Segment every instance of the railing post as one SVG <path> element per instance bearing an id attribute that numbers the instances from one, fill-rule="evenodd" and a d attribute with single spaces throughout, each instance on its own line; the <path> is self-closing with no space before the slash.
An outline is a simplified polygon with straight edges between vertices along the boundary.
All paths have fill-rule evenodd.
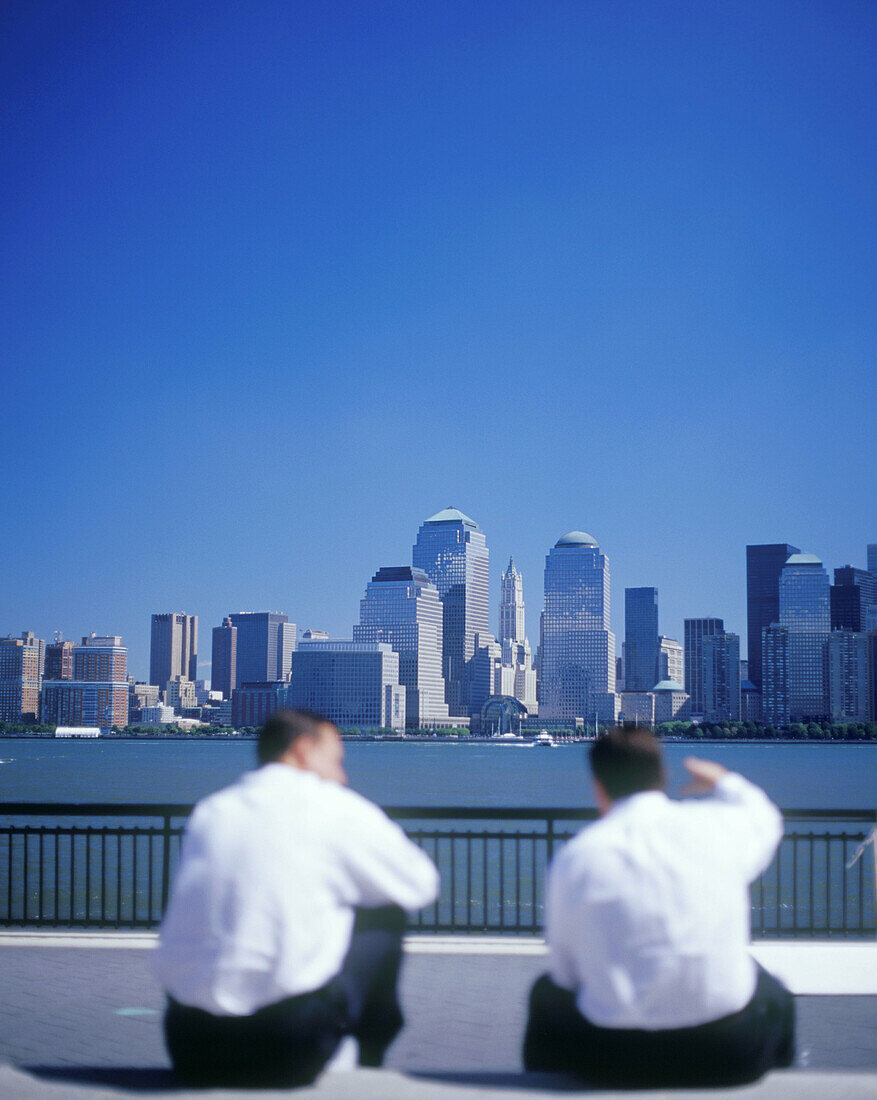
<path id="1" fill-rule="evenodd" d="M 166 813 L 163 817 L 162 871 L 161 898 L 161 919 L 166 909 L 169 896 L 170 870 L 171 815 Z"/>

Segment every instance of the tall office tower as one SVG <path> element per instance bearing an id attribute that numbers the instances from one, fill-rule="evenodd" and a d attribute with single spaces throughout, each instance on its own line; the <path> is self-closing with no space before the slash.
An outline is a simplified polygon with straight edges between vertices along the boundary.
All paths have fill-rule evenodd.
<path id="1" fill-rule="evenodd" d="M 762 687 L 762 717 L 765 724 L 780 728 L 787 728 L 790 723 L 789 686 L 788 682 L 789 632 L 787 628 L 776 622 L 762 629 L 762 665 L 764 673 Z"/>
<path id="2" fill-rule="evenodd" d="M 832 721 L 846 721 L 867 722 L 870 716 L 868 654 L 868 639 L 865 633 L 838 630 L 830 633 L 828 640 L 828 672 L 830 713 Z"/>
<path id="3" fill-rule="evenodd" d="M 56 680 L 71 679 L 73 674 L 73 652 L 74 644 L 72 640 L 62 640 L 56 634 L 56 641 L 45 645 L 45 663 L 44 678 L 48 680 Z"/>
<path id="4" fill-rule="evenodd" d="M 197 678 L 198 616 L 178 613 L 152 614 L 151 623 L 150 669 L 150 683 L 157 685 L 163 690 L 168 682 L 175 679 L 185 679 L 193 681 Z"/>
<path id="5" fill-rule="evenodd" d="M 869 720 L 877 722 L 877 628 L 866 633 L 868 676 L 869 714 Z"/>
<path id="6" fill-rule="evenodd" d="M 70 726 L 123 727 L 128 724 L 129 704 L 129 685 L 127 679 L 127 650 L 119 636 L 99 636 L 92 633 L 73 649 L 73 675 L 71 680 L 43 681 L 43 715 L 46 722 Z"/>
<path id="7" fill-rule="evenodd" d="M 212 629 L 211 686 L 213 690 L 221 692 L 224 700 L 230 700 L 232 692 L 239 684 L 237 677 L 237 627 L 233 625 L 230 618 L 225 617 L 221 626 Z"/>
<path id="8" fill-rule="evenodd" d="M 703 668 L 704 651 L 703 646 L 704 638 L 722 633 L 724 629 L 723 619 L 718 618 L 684 619 L 684 687 L 690 698 L 690 708 L 693 715 L 704 715 Z"/>
<path id="9" fill-rule="evenodd" d="M 830 631 L 830 590 L 829 577 L 819 558 L 809 553 L 797 553 L 790 556 L 782 571 L 780 582 L 779 622 L 789 630 L 788 657 L 788 679 L 790 719 L 795 721 L 827 717 L 829 706 L 827 687 L 827 644 Z"/>
<path id="10" fill-rule="evenodd" d="M 470 712 L 468 663 L 475 654 L 475 636 L 489 634 L 488 579 L 489 553 L 483 532 L 475 522 L 450 506 L 430 517 L 420 527 L 413 550 L 413 566 L 425 572 L 437 589 L 443 605 L 443 674 L 445 681 L 445 697 L 451 716 L 466 716 Z"/>
<path id="11" fill-rule="evenodd" d="M 875 585 L 877 587 L 877 543 L 867 544 L 867 568 L 874 579 Z"/>
<path id="12" fill-rule="evenodd" d="M 866 609 L 874 604 L 877 585 L 870 572 L 847 565 L 834 570 L 834 583 L 830 588 L 831 631 L 839 630 L 859 632 L 864 631 Z"/>
<path id="13" fill-rule="evenodd" d="M 660 679 L 658 628 L 658 589 L 649 587 L 625 588 L 625 691 L 650 691 Z"/>
<path id="14" fill-rule="evenodd" d="M 341 728 L 389 728 L 402 731 L 406 723 L 405 705 L 406 691 L 399 681 L 400 657 L 388 643 L 337 641 L 304 641 L 293 655 L 291 682 L 280 694 L 284 705 L 321 714 Z"/>
<path id="15" fill-rule="evenodd" d="M 296 637 L 295 624 L 289 622 L 287 614 L 273 612 L 239 612 L 227 617 L 230 624 L 237 628 L 236 675 L 236 687 L 249 683 L 261 683 L 285 680 L 289 678 Z"/>
<path id="16" fill-rule="evenodd" d="M 665 636 L 659 636 L 659 672 L 658 681 L 671 680 L 684 686 L 684 665 L 683 646 L 675 639 Z"/>
<path id="17" fill-rule="evenodd" d="M 577 717 L 592 719 L 595 715 L 603 721 L 615 721 L 615 637 L 610 628 L 610 583 L 609 562 L 591 535 L 573 530 L 559 539 L 546 557 L 544 607 L 541 625 L 541 672 L 540 717 Z"/>
<path id="18" fill-rule="evenodd" d="M 31 632 L 23 632 L 20 638 L 9 637 L 0 641 L 0 721 L 13 723 L 36 722 L 40 715 L 40 696 L 43 679 L 45 656 L 45 643 Z"/>
<path id="19" fill-rule="evenodd" d="M 407 566 L 380 568 L 367 585 L 365 595 L 360 604 L 360 624 L 353 627 L 353 641 L 357 643 L 388 643 L 399 657 L 399 681 L 406 690 L 406 723 L 412 728 L 447 722 L 448 716 L 442 667 L 443 608 L 437 589 L 423 570 Z"/>
<path id="20" fill-rule="evenodd" d="M 782 569 L 790 555 L 800 552 L 799 548 L 788 544 L 761 544 L 746 546 L 747 590 L 747 630 L 749 673 L 749 680 L 759 688 L 762 684 L 762 657 L 761 652 L 762 632 L 765 627 L 779 620 L 779 580 Z"/>
<path id="21" fill-rule="evenodd" d="M 517 570 L 510 556 L 508 568 L 501 578 L 501 597 L 499 609 L 499 643 L 503 646 L 506 642 L 521 643 L 525 642 L 525 608 L 524 604 L 522 576 Z"/>
<path id="22" fill-rule="evenodd" d="M 703 673 L 704 715 L 707 721 L 719 722 L 727 720 L 739 720 L 741 716 L 740 641 L 736 633 L 723 632 L 703 637 Z"/>

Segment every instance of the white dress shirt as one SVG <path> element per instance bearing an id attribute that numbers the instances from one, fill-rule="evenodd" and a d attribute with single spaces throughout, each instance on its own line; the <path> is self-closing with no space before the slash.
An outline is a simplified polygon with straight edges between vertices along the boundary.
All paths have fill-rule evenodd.
<path id="1" fill-rule="evenodd" d="M 549 946 L 550 974 L 558 985 L 576 991 L 579 1011 L 596 1026 L 658 1030 L 699 1025 L 742 1009 L 754 995 L 756 967 L 748 951 L 750 927 L 749 883 L 768 865 L 783 833 L 782 816 L 762 791 L 738 774 L 726 773 L 708 798 L 674 803 L 659 791 L 642 792 L 616 802 L 605 817 L 585 828 L 560 850 L 549 871 L 546 934 Z"/>
<path id="2" fill-rule="evenodd" d="M 431 860 L 378 807 L 345 787 L 284 763 L 272 763 L 246 775 L 233 785 L 199 802 L 188 823 L 168 908 L 160 933 L 154 968 L 161 985 L 179 1002 L 217 1014 L 244 1015 L 289 996 L 316 990 L 337 974 L 349 947 L 355 906 L 397 905 L 411 912 L 436 900 L 439 876 Z"/>

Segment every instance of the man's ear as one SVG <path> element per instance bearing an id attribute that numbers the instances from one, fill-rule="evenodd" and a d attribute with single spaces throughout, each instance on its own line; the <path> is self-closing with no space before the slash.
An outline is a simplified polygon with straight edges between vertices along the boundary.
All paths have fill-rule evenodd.
<path id="1" fill-rule="evenodd" d="M 612 807 L 613 801 L 608 794 L 605 788 L 599 779 L 593 777 L 593 789 L 598 811 L 601 816 L 605 815 Z"/>

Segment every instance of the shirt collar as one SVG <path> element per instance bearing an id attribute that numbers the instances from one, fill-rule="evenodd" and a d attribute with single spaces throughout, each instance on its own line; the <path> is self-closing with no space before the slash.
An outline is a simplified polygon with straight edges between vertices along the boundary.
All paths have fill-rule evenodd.
<path id="1" fill-rule="evenodd" d="M 638 812 L 651 806 L 655 806 L 668 801 L 668 797 L 663 790 L 645 790 L 632 794 L 614 802 L 606 817 L 612 816 L 619 813 Z"/>

